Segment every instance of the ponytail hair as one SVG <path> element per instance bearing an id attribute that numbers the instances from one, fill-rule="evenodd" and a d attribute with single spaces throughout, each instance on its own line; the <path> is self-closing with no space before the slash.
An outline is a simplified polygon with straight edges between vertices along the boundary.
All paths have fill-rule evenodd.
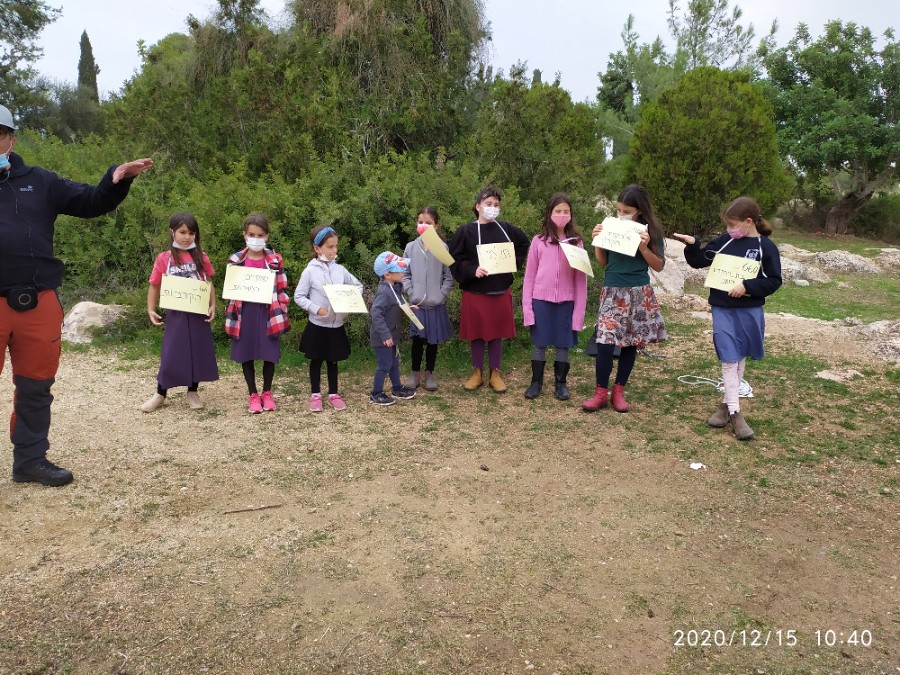
<path id="1" fill-rule="evenodd" d="M 743 221 L 749 218 L 752 220 L 758 232 L 763 235 L 769 237 L 772 233 L 772 227 L 762 216 L 760 208 L 758 204 L 752 197 L 742 196 L 734 200 L 723 212 L 723 218 Z"/>

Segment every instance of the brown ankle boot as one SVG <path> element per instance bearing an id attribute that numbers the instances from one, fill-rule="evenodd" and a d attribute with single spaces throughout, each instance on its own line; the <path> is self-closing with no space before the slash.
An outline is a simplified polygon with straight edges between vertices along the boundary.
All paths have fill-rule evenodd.
<path id="1" fill-rule="evenodd" d="M 611 394 L 612 404 L 613 407 L 616 412 L 625 413 L 629 411 L 629 406 L 624 397 L 624 385 L 615 384 L 612 388 Z"/>
<path id="2" fill-rule="evenodd" d="M 473 371 L 469 378 L 464 385 L 464 389 L 467 391 L 475 391 L 483 385 L 483 375 L 482 368 L 473 368 Z"/>
<path id="3" fill-rule="evenodd" d="M 723 402 L 719 406 L 714 414 L 708 418 L 707 422 L 708 426 L 715 428 L 724 428 L 727 424 L 729 420 L 729 413 L 727 404 Z"/>
<path id="4" fill-rule="evenodd" d="M 751 439 L 754 437 L 754 433 L 742 416 L 740 412 L 737 412 L 730 415 L 730 422 L 732 426 L 732 429 L 737 439 L 742 441 Z"/>
<path id="5" fill-rule="evenodd" d="M 503 393 L 507 391 L 507 386 L 503 380 L 498 369 L 491 369 L 490 374 L 489 383 L 492 389 L 497 393 Z"/>
<path id="6" fill-rule="evenodd" d="M 608 407 L 608 392 L 607 388 L 597 386 L 593 396 L 582 403 L 582 409 L 587 412 L 594 412 L 602 408 Z"/>

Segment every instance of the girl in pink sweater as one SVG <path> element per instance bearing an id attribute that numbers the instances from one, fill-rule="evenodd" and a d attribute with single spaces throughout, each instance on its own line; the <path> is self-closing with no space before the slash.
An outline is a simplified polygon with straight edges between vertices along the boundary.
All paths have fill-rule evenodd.
<path id="1" fill-rule="evenodd" d="M 568 350 L 578 343 L 578 332 L 584 328 L 587 288 L 587 274 L 571 267 L 560 244 L 564 243 L 583 248 L 583 239 L 573 223 L 571 199 L 565 194 L 556 192 L 550 199 L 547 205 L 541 232 L 532 240 L 527 259 L 523 287 L 523 306 L 524 324 L 529 327 L 534 345 L 532 360 L 532 381 L 524 396 L 530 399 L 538 398 L 542 390 L 547 346 L 555 346 L 555 397 L 560 400 L 567 400 L 570 396 L 566 381 L 569 368 Z"/>

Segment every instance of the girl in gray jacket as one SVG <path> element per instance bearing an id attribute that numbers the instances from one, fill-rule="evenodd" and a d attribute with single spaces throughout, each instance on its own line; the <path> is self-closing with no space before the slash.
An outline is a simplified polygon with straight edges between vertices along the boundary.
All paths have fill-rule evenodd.
<path id="1" fill-rule="evenodd" d="M 452 338 L 453 330 L 445 304 L 447 296 L 452 289 L 454 281 L 450 269 L 425 248 L 421 236 L 427 228 L 439 229 L 438 211 L 431 207 L 425 207 L 417 214 L 417 231 L 420 236 L 406 246 L 403 256 L 411 261 L 403 276 L 403 288 L 409 299 L 412 309 L 424 327 L 421 329 L 411 323 L 412 349 L 411 359 L 412 371 L 405 386 L 412 389 L 422 386 L 428 391 L 435 391 L 438 386 L 434 372 L 438 345 Z M 425 358 L 425 372 L 421 371 L 423 353 Z"/>
<path id="2" fill-rule="evenodd" d="M 324 403 L 320 391 L 322 363 L 327 363 L 328 392 L 327 403 L 336 410 L 343 410 L 347 407 L 338 391 L 338 361 L 346 360 L 350 354 L 350 344 L 344 326 L 346 314 L 334 313 L 323 286 L 330 284 L 354 285 L 362 292 L 363 287 L 359 280 L 336 261 L 338 246 L 338 235 L 331 226 L 320 226 L 311 231 L 310 240 L 316 257 L 311 260 L 302 274 L 294 295 L 294 300 L 309 316 L 309 321 L 301 337 L 299 348 L 310 360 L 311 397 L 309 406 L 312 412 L 322 412 Z"/>

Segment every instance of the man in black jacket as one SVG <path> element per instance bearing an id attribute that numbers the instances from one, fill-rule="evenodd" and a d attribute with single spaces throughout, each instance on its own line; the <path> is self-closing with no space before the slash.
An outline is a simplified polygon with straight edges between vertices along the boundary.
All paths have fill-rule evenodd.
<path id="1" fill-rule="evenodd" d="M 52 396 L 50 392 L 59 364 L 63 312 L 56 290 L 61 283 L 64 265 L 53 253 L 54 222 L 59 214 L 88 218 L 96 217 L 115 209 L 127 196 L 132 179 L 153 165 L 151 159 L 142 159 L 111 167 L 97 186 L 75 183 L 44 169 L 26 166 L 21 157 L 12 152 L 16 144 L 14 120 L 9 110 L 0 104 L 0 297 L 0 374 L 3 367 L 8 346 L 15 390 L 9 434 L 14 445 L 12 479 L 17 482 L 35 482 L 50 486 L 61 486 L 73 481 L 73 473 L 46 460 Z"/>

